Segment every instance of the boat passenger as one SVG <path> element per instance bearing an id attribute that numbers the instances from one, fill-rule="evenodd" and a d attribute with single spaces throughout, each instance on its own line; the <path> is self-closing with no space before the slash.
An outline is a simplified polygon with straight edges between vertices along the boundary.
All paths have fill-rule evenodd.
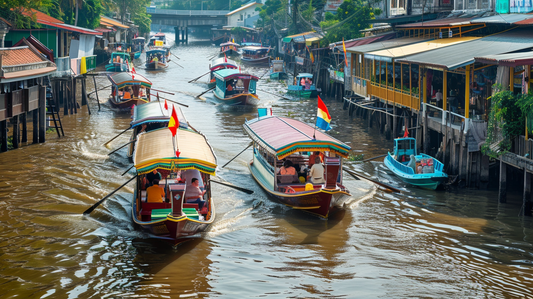
<path id="1" fill-rule="evenodd" d="M 282 167 L 280 169 L 279 174 L 284 175 L 296 175 L 296 170 L 293 166 L 292 162 L 289 160 L 285 160 Z"/>
<path id="2" fill-rule="evenodd" d="M 301 86 L 305 86 L 305 79 L 303 78 L 301 78 L 300 83 Z"/>
<path id="3" fill-rule="evenodd" d="M 148 187 L 153 185 L 155 180 L 156 180 L 160 181 L 162 178 L 161 174 L 156 170 L 158 169 L 154 169 L 152 172 L 148 173 L 145 177 L 147 181 L 146 186 Z M 147 127 L 145 126 L 147 125 L 143 124 L 143 130 Z"/>
<path id="4" fill-rule="evenodd" d="M 162 203 L 163 201 L 163 197 L 165 196 L 165 192 L 159 185 L 159 181 L 160 180 L 157 179 L 153 180 L 153 185 L 149 187 L 146 189 L 147 197 L 147 202 L 152 203 Z"/>
<path id="5" fill-rule="evenodd" d="M 412 168 L 415 174 L 417 173 L 416 158 L 412 153 L 410 156 L 410 160 L 408 164 L 406 165 L 411 168 Z"/>
<path id="6" fill-rule="evenodd" d="M 305 90 L 309 90 L 311 86 L 311 82 L 309 78 L 306 78 L 305 81 Z"/>
<path id="7" fill-rule="evenodd" d="M 319 151 L 315 151 L 314 153 L 309 156 L 308 165 L 309 163 L 309 168 L 311 168 L 315 162 L 315 158 L 318 157 L 320 158 L 320 162 L 322 163 L 322 156 L 320 152 Z"/>
<path id="8" fill-rule="evenodd" d="M 185 198 L 187 203 L 198 203 L 199 210 L 201 210 L 205 202 L 206 201 L 202 200 L 202 196 L 206 193 L 206 190 L 201 190 L 199 186 L 200 181 L 196 178 L 192 178 L 190 186 L 189 184 L 186 188 Z"/>
<path id="9" fill-rule="evenodd" d="M 310 170 L 310 172 L 308 178 L 313 184 L 318 184 L 325 183 L 324 174 L 324 167 L 322 164 L 319 156 L 317 156 L 313 165 Z"/>
<path id="10" fill-rule="evenodd" d="M 123 98 L 124 100 L 128 100 L 131 99 L 131 91 L 128 87 L 124 93 Z"/>

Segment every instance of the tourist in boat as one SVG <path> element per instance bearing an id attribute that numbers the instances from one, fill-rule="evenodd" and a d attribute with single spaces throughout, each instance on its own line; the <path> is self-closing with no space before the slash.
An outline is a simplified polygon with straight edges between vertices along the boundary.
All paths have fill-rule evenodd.
<path id="1" fill-rule="evenodd" d="M 200 182 L 197 178 L 192 178 L 191 183 L 192 184 L 186 187 L 186 191 L 185 198 L 187 203 L 198 203 L 198 209 L 201 210 L 205 202 L 202 198 L 203 196 L 206 192 L 206 190 L 201 190 L 199 186 Z"/>
<path id="2" fill-rule="evenodd" d="M 127 100 L 131 99 L 131 89 L 127 88 L 124 93 L 123 98 L 123 100 Z"/>
<path id="3" fill-rule="evenodd" d="M 282 175 L 296 175 L 296 169 L 294 168 L 293 163 L 289 160 L 285 160 L 282 167 L 280 169 L 279 174 Z"/>
<path id="4" fill-rule="evenodd" d="M 155 180 L 156 180 L 160 181 L 162 178 L 161 174 L 156 170 L 158 169 L 154 169 L 154 170 L 146 175 L 147 184 L 146 186 L 148 187 L 153 185 Z M 146 129 L 146 125 L 144 123 L 143 131 L 145 127 Z"/>
<path id="5" fill-rule="evenodd" d="M 153 185 L 149 187 L 146 189 L 147 197 L 147 202 L 152 203 L 162 203 L 165 195 L 165 191 L 159 186 L 159 182 L 158 178 L 153 180 Z"/>
<path id="6" fill-rule="evenodd" d="M 318 155 L 315 159 L 313 166 L 311 167 L 308 179 L 311 183 L 316 184 L 320 184 L 325 183 L 324 176 L 324 167 L 321 162 L 321 160 L 319 156 Z"/>
<path id="7" fill-rule="evenodd" d="M 315 162 L 316 157 L 318 157 L 320 158 L 320 162 L 322 162 L 322 157 L 320 152 L 319 151 L 315 151 L 314 153 L 309 156 L 309 158 L 308 165 L 309 163 L 309 168 L 311 168 Z"/>
<path id="8" fill-rule="evenodd" d="M 303 86 L 305 86 L 305 78 L 302 77 L 300 81 L 300 85 Z"/>
<path id="9" fill-rule="evenodd" d="M 309 78 L 306 78 L 305 81 L 305 89 L 308 90 L 311 88 L 311 82 Z"/>
<path id="10" fill-rule="evenodd" d="M 410 160 L 408 164 L 406 165 L 409 167 L 413 169 L 414 173 L 417 173 L 416 158 L 412 153 L 410 156 Z"/>

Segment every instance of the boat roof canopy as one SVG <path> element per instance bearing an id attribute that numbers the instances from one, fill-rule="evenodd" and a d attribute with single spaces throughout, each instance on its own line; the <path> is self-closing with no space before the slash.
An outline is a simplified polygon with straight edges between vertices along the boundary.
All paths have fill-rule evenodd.
<path id="1" fill-rule="evenodd" d="M 167 49 L 165 48 L 152 48 L 146 51 L 147 55 L 149 53 L 165 53 L 166 55 Z"/>
<path id="2" fill-rule="evenodd" d="M 212 70 L 217 67 L 225 65 L 228 66 L 233 66 L 236 68 L 237 68 L 237 64 L 234 60 L 228 59 L 226 59 L 222 57 L 223 58 L 217 58 L 213 60 L 210 69 Z"/>
<path id="3" fill-rule="evenodd" d="M 143 37 L 139 37 L 132 39 L 135 41 L 142 41 L 140 40 L 144 41 L 146 39 Z"/>
<path id="4" fill-rule="evenodd" d="M 130 58 L 130 54 L 126 52 L 114 52 L 110 55 L 113 57 L 120 56 Z"/>
<path id="5" fill-rule="evenodd" d="M 240 44 L 243 46 L 262 46 L 262 44 L 261 43 L 253 42 L 244 42 Z"/>
<path id="6" fill-rule="evenodd" d="M 299 74 L 298 74 L 297 78 L 312 78 L 313 76 L 312 74 L 308 73 L 301 73 Z"/>
<path id="7" fill-rule="evenodd" d="M 121 88 L 127 85 L 139 85 L 150 88 L 152 84 L 151 81 L 150 81 L 143 76 L 139 74 L 134 74 L 127 72 L 120 72 L 108 75 L 109 80 L 115 85 L 119 88 Z"/>
<path id="8" fill-rule="evenodd" d="M 307 124 L 292 118 L 275 116 L 265 116 L 245 122 L 244 129 L 253 141 L 257 143 L 279 159 L 282 159 L 296 152 L 303 151 L 325 151 L 332 152 L 342 157 L 347 158 L 349 154 L 350 147 L 342 142 L 322 132 Z M 313 133 L 316 138 L 313 138 Z"/>
<path id="9" fill-rule="evenodd" d="M 232 42 L 228 42 L 220 44 L 220 46 L 223 46 L 234 45 L 238 47 L 240 46 L 239 44 Z"/>
<path id="10" fill-rule="evenodd" d="M 222 69 L 214 72 L 215 77 L 221 80 L 226 80 L 231 79 L 235 77 L 237 77 L 240 79 L 249 79 L 257 81 L 259 80 L 259 78 L 253 75 L 240 73 L 239 70 L 235 69 Z"/>
<path id="11" fill-rule="evenodd" d="M 132 121 L 130 124 L 132 128 L 134 128 L 143 124 L 157 122 L 168 122 L 170 118 L 172 111 L 173 106 L 177 114 L 179 123 L 179 127 L 186 129 L 188 128 L 188 123 L 180 107 L 176 104 L 171 102 L 167 102 L 168 106 L 168 110 L 164 108 L 164 103 L 158 101 L 154 101 L 140 105 L 135 105 L 133 111 Z"/>
<path id="12" fill-rule="evenodd" d="M 174 137 L 168 128 L 161 128 L 161 129 L 139 134 L 137 138 L 137 142 L 134 154 L 134 164 L 138 174 L 145 174 L 157 169 L 164 169 L 172 171 L 178 170 L 195 169 L 211 175 L 215 175 L 216 165 L 216 157 L 210 145 L 207 140 L 203 135 L 193 131 L 179 129 Z M 176 157 L 176 149 L 180 152 L 179 157 Z"/>

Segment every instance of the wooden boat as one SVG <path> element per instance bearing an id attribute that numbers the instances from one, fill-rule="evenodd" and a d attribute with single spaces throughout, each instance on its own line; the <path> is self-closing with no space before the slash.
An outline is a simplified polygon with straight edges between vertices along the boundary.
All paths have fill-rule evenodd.
<path id="1" fill-rule="evenodd" d="M 315 85 L 312 83 L 313 75 L 308 73 L 300 73 L 296 78 L 294 85 L 288 85 L 288 94 L 292 94 L 302 98 L 317 98 L 318 94 L 318 90 L 317 90 Z M 310 80 L 309 88 L 306 88 L 306 84 L 303 82 Z"/>
<path id="2" fill-rule="evenodd" d="M 109 99 L 109 101 L 112 107 L 121 110 L 128 110 L 135 105 L 140 105 L 149 102 L 149 90 L 151 87 L 152 83 L 142 75 L 124 72 L 107 75 L 112 84 L 112 93 Z"/>
<path id="3" fill-rule="evenodd" d="M 210 66 L 210 79 L 208 85 L 209 88 L 215 87 L 216 83 L 216 79 L 214 75 L 214 72 L 222 69 L 237 69 L 238 67 L 235 61 L 223 57 L 221 58 L 217 58 L 213 60 Z"/>
<path id="4" fill-rule="evenodd" d="M 166 36 L 164 33 L 160 32 L 150 37 L 148 44 L 149 47 L 161 46 L 165 46 L 167 43 Z"/>
<path id="5" fill-rule="evenodd" d="M 218 102 L 228 105 L 255 105 L 260 101 L 256 94 L 256 84 L 259 78 L 253 75 L 240 73 L 239 70 L 233 69 L 222 69 L 214 72 L 216 80 L 216 87 L 213 92 L 215 97 Z"/>
<path id="6" fill-rule="evenodd" d="M 244 127 L 245 131 L 252 139 L 254 148 L 252 160 L 249 165 L 252 176 L 265 191 L 280 202 L 294 209 L 302 210 L 319 216 L 327 218 L 332 209 L 343 206 L 350 196 L 349 191 L 342 184 L 342 158 L 348 158 L 350 147 L 311 126 L 292 118 L 275 116 L 264 116 L 245 122 Z M 303 176 L 304 182 L 306 178 L 305 172 L 294 175 L 282 175 L 278 174 L 284 159 L 291 160 L 298 172 L 303 167 L 309 166 L 309 151 L 319 151 L 324 154 L 325 184 L 301 183 L 299 176 Z"/>
<path id="7" fill-rule="evenodd" d="M 179 105 L 171 102 L 167 102 L 167 108 L 166 110 L 164 102 L 154 101 L 140 105 L 134 105 L 132 119 L 130 126 L 132 130 L 132 134 L 129 141 L 134 141 L 141 132 L 149 132 L 160 128 L 167 127 L 173 107 L 176 111 L 179 123 L 179 128 L 184 129 L 188 129 L 189 127 L 188 123 Z M 135 142 L 129 144 L 128 157 L 132 162 L 135 145 Z"/>
<path id="8" fill-rule="evenodd" d="M 130 55 L 132 59 L 136 59 L 140 58 L 141 53 L 145 51 L 145 38 L 143 37 L 138 37 L 132 40 L 132 45 Z"/>
<path id="9" fill-rule="evenodd" d="M 390 151 L 384 161 L 385 166 L 405 182 L 412 185 L 427 189 L 435 190 L 439 184 L 447 179 L 447 174 L 443 172 L 443 164 L 435 158 L 425 154 L 417 154 L 416 147 L 416 139 L 407 137 L 394 139 L 394 153 L 391 155 Z M 414 155 L 416 160 L 416 165 L 415 169 L 408 166 L 411 155 Z"/>
<path id="10" fill-rule="evenodd" d="M 270 61 L 269 50 L 270 52 L 270 47 L 254 46 L 247 46 L 242 48 L 242 52 L 241 61 L 244 63 L 251 65 L 262 66 L 260 65 L 268 66 Z"/>
<path id="11" fill-rule="evenodd" d="M 138 174 L 132 206 L 132 217 L 135 224 L 154 238 L 166 240 L 173 244 L 200 237 L 202 233 L 209 229 L 215 218 L 215 207 L 211 192 L 210 176 L 215 175 L 216 163 L 216 156 L 204 135 L 192 129 L 179 129 L 174 138 L 168 128 L 162 128 L 149 132 L 139 134 L 134 155 L 134 165 Z M 163 176 L 160 185 L 165 191 L 165 202 L 157 203 L 146 202 L 146 192 L 145 175 L 156 169 Z M 188 188 L 192 188 L 191 182 L 194 177 L 200 181 L 200 187 L 207 191 L 203 196 L 205 203 L 203 208 L 199 210 L 198 203 L 193 204 L 184 202 Z M 176 157 L 176 149 L 181 153 Z"/>
<path id="12" fill-rule="evenodd" d="M 126 52 L 113 52 L 109 61 L 109 62 L 106 66 L 106 71 L 111 72 L 129 72 L 130 70 L 130 65 L 129 63 L 131 60 L 130 54 Z"/>
<path id="13" fill-rule="evenodd" d="M 271 61 L 270 70 L 270 79 L 279 80 L 284 80 L 288 79 L 288 75 L 285 70 L 285 64 L 283 60 L 273 60 Z"/>
<path id="14" fill-rule="evenodd" d="M 233 42 L 228 42 L 220 44 L 220 51 L 219 56 L 224 57 L 225 54 L 228 57 L 232 55 L 238 55 L 239 53 L 238 49 L 240 45 Z"/>
<path id="15" fill-rule="evenodd" d="M 146 61 L 145 65 L 146 69 L 153 70 L 164 69 L 168 67 L 169 63 L 168 56 L 167 52 L 168 53 L 167 49 L 160 47 L 153 47 L 146 51 Z"/>

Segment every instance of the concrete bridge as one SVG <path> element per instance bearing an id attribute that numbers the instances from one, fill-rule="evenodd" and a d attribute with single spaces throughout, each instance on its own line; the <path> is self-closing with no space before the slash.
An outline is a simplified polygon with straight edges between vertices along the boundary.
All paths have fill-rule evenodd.
<path id="1" fill-rule="evenodd" d="M 157 27 L 159 28 L 164 27 L 173 27 L 175 31 L 175 39 L 176 43 L 183 42 L 188 43 L 188 27 L 198 27 L 211 28 L 216 27 L 220 28 L 223 26 L 227 25 L 227 19 L 226 15 L 231 11 L 227 10 L 220 11 L 210 10 L 170 10 L 147 7 L 147 13 L 151 15 L 152 24 L 152 28 Z"/>

